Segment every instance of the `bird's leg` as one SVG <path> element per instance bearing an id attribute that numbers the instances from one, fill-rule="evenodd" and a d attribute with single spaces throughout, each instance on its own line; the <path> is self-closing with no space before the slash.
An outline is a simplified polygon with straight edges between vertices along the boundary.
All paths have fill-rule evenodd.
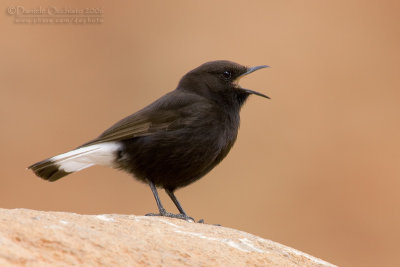
<path id="1" fill-rule="evenodd" d="M 185 217 L 194 221 L 196 221 L 193 218 L 188 216 L 183 209 L 181 205 L 174 194 L 173 190 L 165 189 L 166 192 L 171 199 L 172 200 L 179 211 L 181 215 Z M 204 223 L 204 220 L 202 219 L 198 221 L 200 222 L 198 223 Z"/>
<path id="2" fill-rule="evenodd" d="M 174 203 L 181 214 L 187 216 L 187 215 L 180 204 L 173 192 L 174 191 L 168 190 L 170 189 L 165 189 L 166 192 Z"/>
<path id="3" fill-rule="evenodd" d="M 155 199 L 159 210 L 159 214 L 150 213 L 145 215 L 148 216 L 163 216 L 173 218 L 184 219 L 182 220 L 190 221 L 190 220 L 194 221 L 192 217 L 187 216 L 184 212 L 180 214 L 173 214 L 166 211 L 164 207 L 163 207 L 156 188 L 153 182 L 149 181 L 149 184 L 153 193 Z M 183 212 L 182 208 L 180 208 L 180 212 L 182 210 Z"/>
<path id="4" fill-rule="evenodd" d="M 149 181 L 149 184 L 155 199 L 159 210 L 160 214 L 155 214 L 149 213 L 151 214 L 146 214 L 146 216 L 157 216 L 155 215 L 165 216 L 166 212 L 167 213 L 161 202 L 160 198 L 159 198 L 157 190 L 153 182 Z"/>

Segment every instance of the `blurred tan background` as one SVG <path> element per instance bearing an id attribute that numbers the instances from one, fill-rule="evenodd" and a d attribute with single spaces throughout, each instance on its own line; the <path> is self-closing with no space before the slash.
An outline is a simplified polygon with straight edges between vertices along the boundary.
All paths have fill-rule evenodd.
<path id="1" fill-rule="evenodd" d="M 249 232 L 293 247 L 341 266 L 399 266 L 398 254 L 400 234 L 400 76 L 400 2 L 394 1 L 185 1 L 84 1 L 33 1 L 9 0 L 1 2 L 0 30 L 0 114 L 1 130 L 0 207 L 66 211 L 88 214 L 108 213 L 143 214 L 156 211 L 156 205 L 149 188 L 124 173 L 103 167 L 95 167 L 67 177 L 55 183 L 44 182 L 25 168 L 32 163 L 69 150 L 95 137 L 119 119 L 136 111 L 174 88 L 182 75 L 206 61 L 225 58 L 246 65 L 268 64 L 273 68 L 259 71 L 242 80 L 240 85 L 265 93 L 271 97 L 271 101 L 252 96 L 241 112 L 242 123 L 237 143 L 227 158 L 211 173 L 196 183 L 176 192 L 188 214 L 196 218 Z M 10 7 L 22 6 L 26 9 L 55 7 L 61 9 L 103 8 L 102 21 L 91 25 L 77 25 L 73 23 L 55 23 L 36 25 L 17 23 Z M 167 208 L 176 212 L 170 200 L 162 192 L 162 198 Z"/>

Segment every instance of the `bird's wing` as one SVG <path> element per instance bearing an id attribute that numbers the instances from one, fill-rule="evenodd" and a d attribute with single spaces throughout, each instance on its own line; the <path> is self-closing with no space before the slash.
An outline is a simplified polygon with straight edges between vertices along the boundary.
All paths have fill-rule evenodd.
<path id="1" fill-rule="evenodd" d="M 190 121 L 190 115 L 195 111 L 198 104 L 198 96 L 184 94 L 180 92 L 173 91 L 141 110 L 123 119 L 112 126 L 104 132 L 97 138 L 83 145 L 84 146 L 100 143 L 114 141 L 119 141 L 141 136 L 145 136 L 153 134 L 160 131 L 168 131 L 183 127 Z M 186 121 L 182 118 L 187 117 Z"/>

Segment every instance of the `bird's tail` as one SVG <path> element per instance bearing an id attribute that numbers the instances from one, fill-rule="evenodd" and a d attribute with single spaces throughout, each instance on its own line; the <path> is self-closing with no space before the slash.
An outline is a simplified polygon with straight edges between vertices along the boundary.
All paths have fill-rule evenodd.
<path id="1" fill-rule="evenodd" d="M 118 152 L 121 148 L 122 144 L 118 142 L 107 142 L 105 143 L 95 144 L 82 147 L 76 149 L 63 154 L 61 154 L 34 164 L 28 167 L 28 169 L 32 169 L 35 174 L 43 179 L 50 181 L 55 181 L 71 173 L 76 172 L 95 165 L 104 165 L 113 166 Z"/>

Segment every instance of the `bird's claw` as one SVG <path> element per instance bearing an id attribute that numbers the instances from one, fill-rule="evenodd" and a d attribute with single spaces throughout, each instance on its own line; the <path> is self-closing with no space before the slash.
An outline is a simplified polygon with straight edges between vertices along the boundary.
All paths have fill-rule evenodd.
<path id="1" fill-rule="evenodd" d="M 188 216 L 184 214 L 175 214 L 167 212 L 162 212 L 164 213 L 159 213 L 157 214 L 153 213 L 149 213 L 144 216 L 161 216 L 165 217 L 181 219 L 190 222 L 195 222 L 195 220 L 191 217 Z"/>

